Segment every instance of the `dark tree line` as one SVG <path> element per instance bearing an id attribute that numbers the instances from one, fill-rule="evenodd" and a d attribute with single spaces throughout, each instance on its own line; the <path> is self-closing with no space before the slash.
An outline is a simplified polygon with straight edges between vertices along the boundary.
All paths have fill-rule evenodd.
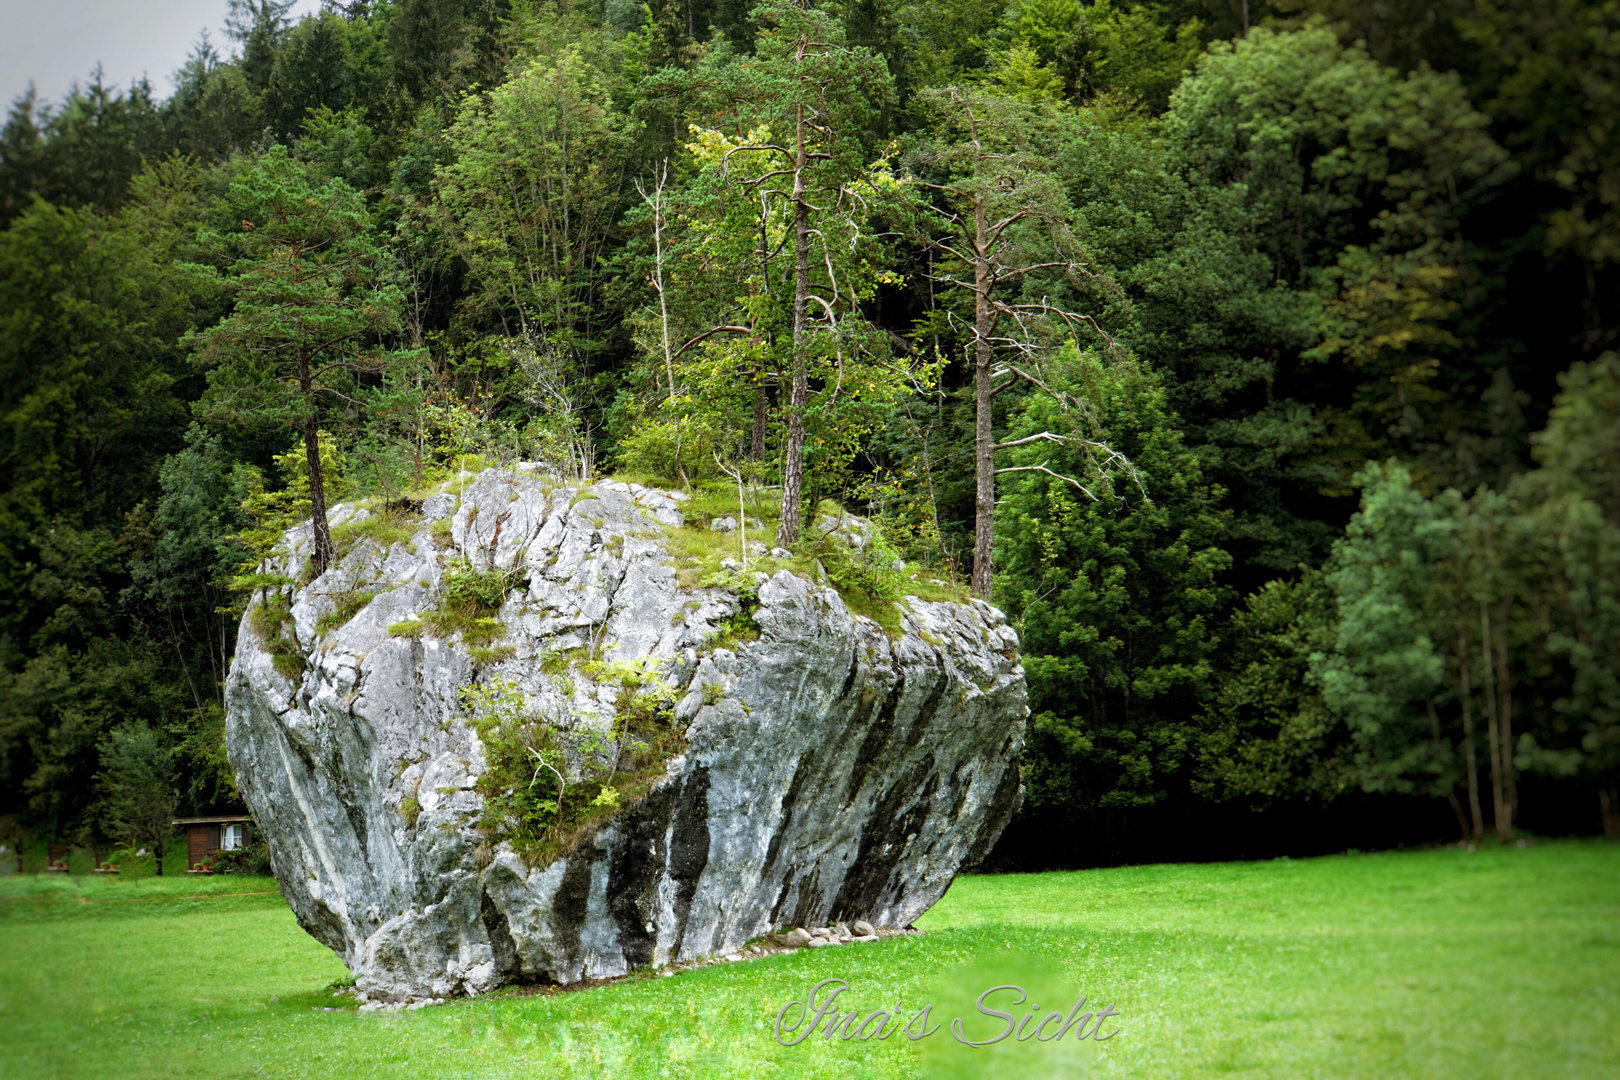
<path id="1" fill-rule="evenodd" d="M 123 838 L 143 815 L 227 808 L 236 795 L 222 748 L 222 684 L 244 607 L 286 586 L 256 571 L 287 525 L 313 516 L 326 553 L 325 508 L 343 497 L 400 498 L 478 461 L 540 460 L 569 476 L 609 470 L 697 486 L 751 478 L 782 489 L 779 543 L 793 545 L 828 498 L 870 515 L 884 556 L 958 575 L 1020 621 L 1032 696 L 1027 805 L 1003 858 L 1022 859 L 1021 836 L 1073 835 L 1060 861 L 1233 852 L 1205 831 L 1173 843 L 1193 819 L 1240 831 L 1290 819 L 1349 838 L 1511 835 L 1520 827 L 1620 830 L 1619 441 L 1616 276 L 1620 246 L 1617 30 L 1609 8 L 1534 0 L 1379 5 L 1035 0 L 1020 3 L 440 0 L 331 3 L 294 23 L 283 0 L 229 0 L 223 40 L 201 37 L 168 92 L 89 79 L 60 103 L 16 100 L 0 133 L 0 806 L 9 828 L 82 841 Z M 874 560 L 852 579 L 881 599 L 901 586 Z M 1283 828 L 1251 850 L 1314 843 Z M 1382 827 L 1434 808 L 1440 824 Z"/>

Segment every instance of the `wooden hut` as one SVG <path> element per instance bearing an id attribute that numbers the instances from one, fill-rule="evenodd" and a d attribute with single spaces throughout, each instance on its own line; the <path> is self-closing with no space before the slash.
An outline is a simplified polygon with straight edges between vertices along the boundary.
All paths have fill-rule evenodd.
<path id="1" fill-rule="evenodd" d="M 173 819 L 173 825 L 185 827 L 187 834 L 187 872 L 198 870 L 201 863 L 210 855 L 219 850 L 237 850 L 251 843 L 251 819 L 245 815 L 224 815 L 218 816 Z"/>

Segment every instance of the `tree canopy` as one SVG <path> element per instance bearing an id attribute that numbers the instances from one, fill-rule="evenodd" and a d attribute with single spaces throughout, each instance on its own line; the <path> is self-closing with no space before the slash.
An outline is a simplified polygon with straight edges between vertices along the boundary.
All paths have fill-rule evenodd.
<path id="1" fill-rule="evenodd" d="M 222 752 L 223 684 L 241 620 L 269 630 L 281 580 L 262 561 L 306 521 L 318 571 L 336 549 L 326 510 L 350 496 L 400 509 L 478 464 L 533 462 L 575 482 L 606 472 L 729 498 L 779 521 L 774 543 L 820 561 L 858 609 L 885 617 L 904 589 L 953 580 L 1005 607 L 1022 636 L 1031 700 L 1026 806 L 997 857 L 1010 864 L 1310 850 L 1350 835 L 1374 843 L 1620 828 L 1620 386 L 1614 6 L 1540 0 L 1384 4 L 1077 0 L 700 0 L 573 4 L 448 0 L 331 4 L 295 20 L 284 0 L 228 0 L 224 38 L 199 40 L 168 93 L 90 78 L 58 103 L 20 96 L 0 129 L 0 815 L 38 839 L 127 839 L 171 797 L 178 811 L 222 811 L 236 795 Z M 871 541 L 856 555 L 821 542 L 846 509 L 868 516 Z M 1070 846 L 1028 843 L 1061 825 Z"/>

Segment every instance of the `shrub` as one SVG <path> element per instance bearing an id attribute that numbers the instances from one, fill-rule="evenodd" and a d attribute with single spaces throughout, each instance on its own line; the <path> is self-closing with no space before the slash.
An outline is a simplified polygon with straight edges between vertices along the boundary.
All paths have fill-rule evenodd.
<path id="1" fill-rule="evenodd" d="M 894 603 L 904 594 L 906 583 L 902 573 L 899 553 L 889 544 L 875 523 L 867 522 L 864 528 L 864 542 L 860 548 L 852 547 L 839 531 L 814 538 L 809 550 L 822 564 L 830 581 L 852 611 L 873 619 L 892 635 L 899 630 L 899 612 Z"/>
<path id="2" fill-rule="evenodd" d="M 203 868 L 212 872 L 253 876 L 270 876 L 272 871 L 268 847 L 262 841 L 234 850 L 218 850 L 209 855 L 202 863 Z"/>
<path id="3" fill-rule="evenodd" d="M 280 593 L 270 593 L 251 609 L 250 625 L 261 638 L 264 648 L 271 656 L 273 666 L 277 672 L 290 679 L 296 680 L 301 677 L 307 664 L 295 641 L 289 639 L 289 630 L 292 620 L 289 601 Z"/>
<path id="4" fill-rule="evenodd" d="M 654 661 L 586 665 L 597 679 L 619 685 L 616 716 L 608 732 L 582 727 L 572 748 L 581 768 L 572 770 L 554 724 L 531 708 L 517 684 L 505 680 L 463 688 L 462 703 L 484 746 L 486 767 L 476 786 L 486 805 L 479 827 L 491 844 L 508 841 L 530 865 L 541 865 L 566 851 L 628 801 L 640 796 L 663 771 L 666 760 L 680 749 L 680 735 L 673 727 L 673 693 L 658 675 Z"/>
<path id="5" fill-rule="evenodd" d="M 695 482 L 720 475 L 713 456 L 717 445 L 715 431 L 702 419 L 687 419 L 683 424 L 665 420 L 645 420 L 619 442 L 617 449 L 617 469 L 644 475 L 667 484 L 675 483 L 682 470 L 689 481 Z"/>

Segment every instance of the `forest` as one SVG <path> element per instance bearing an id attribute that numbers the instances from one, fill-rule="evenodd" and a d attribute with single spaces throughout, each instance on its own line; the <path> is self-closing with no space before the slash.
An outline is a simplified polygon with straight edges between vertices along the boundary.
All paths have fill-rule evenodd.
<path id="1" fill-rule="evenodd" d="M 1020 631 L 1030 695 L 1023 809 L 990 860 L 1002 869 L 1228 857 L 1576 833 L 1620 837 L 1620 47 L 1620 8 L 1571 0 L 925 0 L 352 0 L 292 21 L 289 0 L 228 0 L 223 39 L 201 35 L 169 89 L 108 86 L 93 72 L 62 101 L 12 101 L 0 149 L 0 841 L 152 844 L 171 818 L 239 806 L 224 748 L 224 683 L 243 612 L 284 529 L 314 517 L 318 563 L 334 551 L 325 510 L 342 499 L 404 500 L 465 471 L 529 460 L 571 479 L 612 475 L 696 491 L 750 482 L 780 501 L 776 546 L 803 548 L 826 501 L 870 518 L 875 536 L 844 579 L 882 603 L 899 595 L 898 566 L 921 567 L 1003 607 Z"/>

